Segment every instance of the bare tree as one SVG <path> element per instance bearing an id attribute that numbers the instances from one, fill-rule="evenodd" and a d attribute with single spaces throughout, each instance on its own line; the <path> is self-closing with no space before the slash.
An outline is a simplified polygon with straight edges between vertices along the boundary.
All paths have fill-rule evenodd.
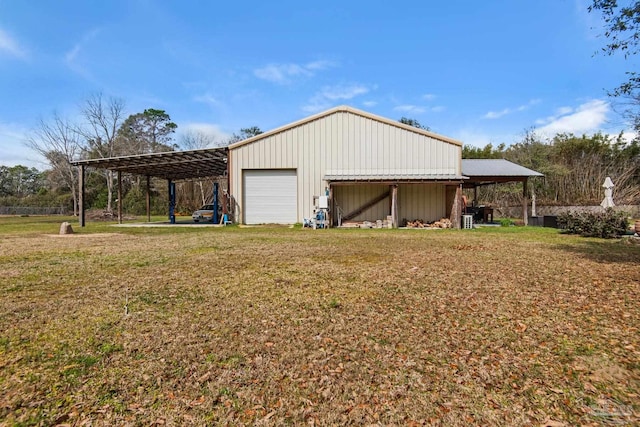
<path id="1" fill-rule="evenodd" d="M 73 207 L 74 215 L 78 215 L 78 178 L 75 167 L 70 162 L 76 159 L 81 150 L 80 136 L 76 131 L 76 126 L 55 113 L 50 121 L 40 119 L 36 128 L 28 139 L 26 145 L 44 157 L 49 163 L 51 167 L 51 174 L 58 180 L 64 183 L 71 191 L 73 199 Z"/>
<path id="2" fill-rule="evenodd" d="M 116 98 L 111 98 L 104 100 L 102 94 L 100 93 L 90 97 L 85 103 L 82 110 L 82 114 L 86 121 L 86 125 L 77 130 L 86 139 L 87 145 L 87 155 L 91 158 L 102 158 L 113 157 L 124 154 L 123 149 L 119 143 L 118 131 L 124 119 L 124 101 Z M 112 170 L 106 170 L 105 174 L 108 194 L 107 201 L 107 211 L 112 211 L 112 205 L 114 178 Z"/>
<path id="3" fill-rule="evenodd" d="M 200 131 L 189 130 L 181 135 L 179 146 L 184 149 L 188 150 L 203 149 L 209 147 L 214 147 L 219 145 L 216 140 L 214 136 Z"/>
<path id="4" fill-rule="evenodd" d="M 184 149 L 191 150 L 202 149 L 210 147 L 220 146 L 220 143 L 217 142 L 214 136 L 198 131 L 190 130 L 183 134 L 180 139 L 180 147 Z M 199 179 L 192 182 L 198 188 L 199 192 L 197 196 L 193 194 L 193 198 L 198 198 L 200 205 L 206 205 L 210 192 L 205 192 L 205 184 L 212 184 L 211 180 Z"/>

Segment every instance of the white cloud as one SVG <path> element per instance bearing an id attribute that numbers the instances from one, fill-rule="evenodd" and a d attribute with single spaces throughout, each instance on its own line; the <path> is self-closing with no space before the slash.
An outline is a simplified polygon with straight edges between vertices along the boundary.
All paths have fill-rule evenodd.
<path id="1" fill-rule="evenodd" d="M 558 110 L 556 115 L 536 121 L 544 125 L 536 130 L 543 135 L 551 136 L 560 133 L 569 133 L 580 134 L 598 131 L 606 121 L 610 108 L 609 103 L 603 100 L 597 99 L 582 104 L 573 110 L 569 107 L 563 107 Z"/>
<path id="2" fill-rule="evenodd" d="M 320 71 L 335 66 L 334 62 L 320 60 L 303 64 L 297 64 L 293 63 L 281 64 L 270 64 L 264 67 L 255 69 L 254 71 L 254 75 L 259 78 L 273 83 L 282 84 L 290 83 L 294 78 L 301 77 L 312 77 L 316 71 Z"/>
<path id="3" fill-rule="evenodd" d="M 96 28 L 84 34 L 80 41 L 75 44 L 70 50 L 65 53 L 65 59 L 68 64 L 75 62 L 75 61 L 82 50 L 89 42 L 97 36 L 100 31 L 100 28 Z"/>
<path id="4" fill-rule="evenodd" d="M 376 101 L 364 101 L 362 104 L 366 107 L 373 107 L 377 105 L 379 103 Z"/>
<path id="5" fill-rule="evenodd" d="M 571 107 L 565 106 L 566 107 L 561 107 L 557 109 L 553 115 L 548 116 L 545 118 L 535 120 L 535 124 L 538 125 L 545 125 L 556 120 L 560 117 L 571 113 L 575 110 Z"/>
<path id="6" fill-rule="evenodd" d="M 361 95 L 363 95 L 371 91 L 369 87 L 359 84 L 350 84 L 346 85 L 325 86 L 310 99 L 308 104 L 302 107 L 302 110 L 309 113 L 315 113 L 329 108 L 337 101 L 349 100 Z"/>
<path id="7" fill-rule="evenodd" d="M 621 137 L 625 142 L 629 143 L 633 141 L 634 139 L 638 137 L 638 133 L 634 131 L 628 130 L 624 131 L 623 130 Z M 612 140 L 616 140 L 620 135 L 621 134 L 608 134 L 608 135 Z"/>
<path id="8" fill-rule="evenodd" d="M 289 82 L 291 78 L 301 75 L 310 75 L 311 72 L 296 64 L 270 64 L 265 67 L 254 70 L 254 75 L 259 78 L 265 80 L 275 83 L 283 84 Z"/>
<path id="9" fill-rule="evenodd" d="M 72 48 L 65 53 L 65 61 L 68 67 L 77 73 L 89 79 L 91 78 L 89 71 L 85 69 L 85 68 L 78 64 L 79 57 L 85 47 L 89 43 L 99 34 L 100 30 L 99 28 L 96 28 L 84 34 L 80 41 L 75 44 Z"/>
<path id="10" fill-rule="evenodd" d="M 82 47 L 80 43 L 77 43 L 73 48 L 65 53 L 65 60 L 68 64 L 73 63 L 76 59 L 81 50 L 81 46 Z"/>
<path id="11" fill-rule="evenodd" d="M 5 52 L 11 55 L 22 59 L 26 59 L 28 55 L 26 50 L 19 45 L 17 41 L 13 38 L 6 32 L 0 28 L 0 53 Z"/>
<path id="12" fill-rule="evenodd" d="M 511 113 L 512 109 L 506 108 L 500 111 L 489 111 L 489 112 L 485 114 L 484 118 L 489 119 L 496 119 Z"/>
<path id="13" fill-rule="evenodd" d="M 302 111 L 306 112 L 307 113 L 316 113 L 328 109 L 333 105 L 325 101 L 324 102 L 318 101 L 314 101 L 312 98 L 308 104 L 301 107 Z"/>
<path id="14" fill-rule="evenodd" d="M 231 135 L 221 130 L 219 126 L 215 124 L 193 122 L 195 123 L 188 123 L 180 126 L 178 134 L 187 134 L 191 132 L 198 133 L 202 134 L 208 137 L 215 142 L 221 142 L 229 138 Z"/>
<path id="15" fill-rule="evenodd" d="M 499 111 L 490 111 L 483 116 L 483 118 L 488 119 L 496 119 L 515 112 L 519 112 L 524 111 L 530 108 L 531 106 L 539 104 L 542 101 L 539 99 L 531 99 L 530 101 L 515 108 L 505 108 Z"/>
<path id="16" fill-rule="evenodd" d="M 531 107 L 532 106 L 536 105 L 542 102 L 541 99 L 532 99 L 527 103 L 520 106 L 515 110 L 520 111 L 524 111 Z"/>
<path id="17" fill-rule="evenodd" d="M 27 147 L 25 144 L 29 136 L 29 130 L 19 125 L 0 122 L 0 165 L 8 166 L 12 166 L 20 164 L 25 166 L 34 167 L 40 170 L 45 170 L 48 166 L 47 161 L 37 153 Z"/>
<path id="18" fill-rule="evenodd" d="M 394 111 L 412 114 L 421 114 L 427 112 L 431 112 L 436 113 L 441 112 L 445 110 L 445 106 L 438 106 L 430 107 L 415 105 L 408 104 L 398 105 L 398 106 L 394 107 Z"/>
<path id="19" fill-rule="evenodd" d="M 403 113 L 420 114 L 426 112 L 426 108 L 424 107 L 413 105 L 401 105 L 394 107 L 394 111 L 405 112 Z"/>
<path id="20" fill-rule="evenodd" d="M 486 146 L 487 144 L 492 143 L 492 138 L 488 135 L 487 135 L 476 129 L 462 129 L 454 134 L 452 137 L 460 141 L 465 145 L 469 145 L 482 148 Z"/>
<path id="21" fill-rule="evenodd" d="M 194 97 L 193 99 L 194 101 L 207 104 L 213 107 L 217 107 L 222 105 L 223 104 L 219 101 L 212 95 L 208 93 L 204 93 L 206 94 L 199 95 Z"/>
<path id="22" fill-rule="evenodd" d="M 309 70 L 322 70 L 330 68 L 336 66 L 335 62 L 324 60 L 320 60 L 308 63 L 303 67 Z"/>
<path id="23" fill-rule="evenodd" d="M 331 100 L 344 100 L 351 99 L 359 95 L 365 94 L 369 92 L 369 90 L 366 86 L 357 84 L 351 84 L 353 85 L 348 85 L 328 86 L 324 87 L 320 93 L 324 98 Z"/>
<path id="24" fill-rule="evenodd" d="M 436 95 L 428 93 L 429 94 L 424 94 L 422 97 L 423 100 L 427 100 L 428 101 L 432 100 L 436 98 Z"/>

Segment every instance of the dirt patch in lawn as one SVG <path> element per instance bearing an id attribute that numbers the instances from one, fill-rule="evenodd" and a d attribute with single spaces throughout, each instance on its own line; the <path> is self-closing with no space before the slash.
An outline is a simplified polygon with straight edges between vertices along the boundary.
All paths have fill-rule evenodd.
<path id="1" fill-rule="evenodd" d="M 97 239 L 43 239 L 35 246 L 32 238 L 0 239 L 0 268 L 12 274 L 0 276 L 0 417 L 6 424 L 181 425 L 523 425 L 597 425 L 638 423 L 640 384 L 640 269 L 628 268 L 630 259 L 640 259 L 640 248 L 609 241 L 558 235 L 548 230 L 420 233 L 398 230 L 334 230 L 209 228 L 186 233 L 103 234 Z"/>

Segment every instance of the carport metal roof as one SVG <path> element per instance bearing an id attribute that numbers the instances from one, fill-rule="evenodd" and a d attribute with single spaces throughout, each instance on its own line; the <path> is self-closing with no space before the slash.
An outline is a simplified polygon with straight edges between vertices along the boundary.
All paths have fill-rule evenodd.
<path id="1" fill-rule="evenodd" d="M 496 183 L 513 182 L 523 182 L 532 177 L 541 177 L 545 175 L 504 159 L 462 159 L 462 171 L 463 175 L 470 178 L 464 182 L 465 187 L 471 187 Z"/>
<path id="2" fill-rule="evenodd" d="M 185 151 L 154 153 L 116 157 L 75 161 L 73 165 L 99 168 L 128 173 L 167 179 L 173 181 L 225 175 L 227 171 L 228 147 L 220 147 Z"/>

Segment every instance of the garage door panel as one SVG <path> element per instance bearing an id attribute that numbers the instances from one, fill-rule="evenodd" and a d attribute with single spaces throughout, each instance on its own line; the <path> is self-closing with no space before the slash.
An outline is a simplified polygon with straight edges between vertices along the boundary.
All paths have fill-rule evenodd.
<path id="1" fill-rule="evenodd" d="M 294 224 L 297 219 L 297 181 L 296 170 L 244 170 L 244 187 L 245 223 L 250 224 L 277 223 L 282 224 Z"/>

